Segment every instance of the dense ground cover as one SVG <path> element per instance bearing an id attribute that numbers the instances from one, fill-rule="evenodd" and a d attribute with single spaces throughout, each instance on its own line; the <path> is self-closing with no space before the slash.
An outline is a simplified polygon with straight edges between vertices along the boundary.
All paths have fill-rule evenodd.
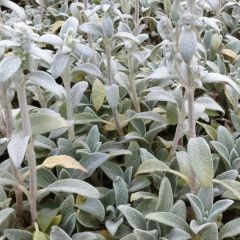
<path id="1" fill-rule="evenodd" d="M 240 198 L 239 170 L 240 166 L 240 113 L 239 109 L 240 86 L 240 4 L 238 0 L 156 0 L 66 1 L 56 0 L 20 1 L 0 0 L 0 169 L 0 240 L 101 240 L 108 239 L 137 240 L 202 240 L 237 239 L 240 232 L 239 202 Z"/>

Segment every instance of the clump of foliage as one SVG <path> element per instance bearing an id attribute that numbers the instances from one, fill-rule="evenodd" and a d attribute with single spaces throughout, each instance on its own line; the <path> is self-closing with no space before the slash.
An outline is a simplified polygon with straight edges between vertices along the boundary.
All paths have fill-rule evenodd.
<path id="1" fill-rule="evenodd" d="M 52 0 L 20 1 L 0 0 L 0 200 L 0 239 L 17 240 L 107 240 L 111 239 L 134 240 L 208 240 L 237 239 L 240 234 L 239 204 L 240 196 L 239 170 L 240 166 L 240 108 L 239 104 L 240 92 L 240 4 L 238 0 L 94 0 L 72 1 Z"/>

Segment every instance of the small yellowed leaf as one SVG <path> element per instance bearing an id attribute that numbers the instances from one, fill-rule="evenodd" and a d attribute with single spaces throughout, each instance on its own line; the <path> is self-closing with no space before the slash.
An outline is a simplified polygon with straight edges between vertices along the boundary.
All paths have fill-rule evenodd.
<path id="1" fill-rule="evenodd" d="M 58 226 L 60 223 L 62 219 L 62 215 L 58 215 L 54 217 L 51 223 L 46 231 L 46 233 L 48 233 L 49 234 L 51 230 L 52 227 L 54 226 Z"/>
<path id="2" fill-rule="evenodd" d="M 42 164 L 43 167 L 49 168 L 53 168 L 57 166 L 61 166 L 65 168 L 69 168 L 83 170 L 81 171 L 87 172 L 87 170 L 77 161 L 73 158 L 69 156 L 65 155 L 60 155 L 58 156 L 52 156 L 47 158 Z"/>
<path id="3" fill-rule="evenodd" d="M 65 21 L 59 21 L 55 22 L 52 26 L 51 31 L 52 29 L 52 33 L 55 33 L 63 26 L 64 22 Z"/>
<path id="4" fill-rule="evenodd" d="M 51 223 L 52 226 L 56 226 L 60 224 L 62 217 L 62 215 L 57 215 L 57 217 L 56 215 Z"/>
<path id="5" fill-rule="evenodd" d="M 96 79 L 93 84 L 92 89 L 92 93 L 91 95 L 93 104 L 97 112 L 98 111 L 99 111 L 104 101 L 105 95 L 105 91 L 103 83 L 98 79 Z"/>
<path id="6" fill-rule="evenodd" d="M 234 62 L 238 59 L 238 55 L 233 51 L 229 49 L 222 49 L 221 52 L 225 59 L 231 61 L 229 62 Z"/>
<path id="7" fill-rule="evenodd" d="M 86 200 L 86 197 L 84 197 L 80 195 L 78 195 L 76 199 L 76 204 L 79 205 L 83 204 Z"/>
<path id="8" fill-rule="evenodd" d="M 109 122 L 112 124 L 107 124 L 104 126 L 104 130 L 107 131 L 115 131 L 116 129 L 115 119 L 114 121 L 113 117 Z M 123 127 L 125 127 L 128 123 L 127 119 L 128 121 L 128 119 L 126 115 L 120 114 L 119 115 L 119 119 L 122 126 Z"/>
<path id="9" fill-rule="evenodd" d="M 78 82 L 84 80 L 84 78 L 86 74 L 82 72 L 78 72 L 74 74 L 73 79 L 74 82 Z"/>

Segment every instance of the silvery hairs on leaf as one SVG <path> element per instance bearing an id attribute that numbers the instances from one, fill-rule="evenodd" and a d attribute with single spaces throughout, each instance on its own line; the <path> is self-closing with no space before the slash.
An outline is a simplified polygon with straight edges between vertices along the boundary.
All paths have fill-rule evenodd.
<path id="1" fill-rule="evenodd" d="M 178 47 L 180 53 L 183 59 L 186 63 L 189 63 L 195 54 L 197 50 L 197 37 L 195 32 L 191 30 L 187 29 L 184 28 L 181 33 L 179 38 Z"/>

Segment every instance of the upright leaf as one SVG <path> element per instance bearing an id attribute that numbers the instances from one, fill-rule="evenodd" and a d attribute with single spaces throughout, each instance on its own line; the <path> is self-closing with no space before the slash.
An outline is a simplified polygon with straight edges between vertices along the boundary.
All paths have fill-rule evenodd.
<path id="1" fill-rule="evenodd" d="M 126 183 L 122 177 L 117 176 L 113 182 L 113 185 L 115 193 L 115 198 L 116 206 L 123 205 L 128 203 L 128 200 L 129 196 L 127 187 Z"/>
<path id="2" fill-rule="evenodd" d="M 7 209 L 0 210 L 0 226 L 15 210 L 12 208 L 5 208 Z"/>
<path id="3" fill-rule="evenodd" d="M 98 111 L 99 111 L 104 101 L 105 95 L 105 91 L 104 86 L 102 82 L 100 80 L 96 79 L 93 83 L 91 96 L 93 104 L 97 112 Z"/>
<path id="4" fill-rule="evenodd" d="M 171 184 L 168 178 L 166 177 L 165 176 L 162 180 L 159 191 L 158 200 L 156 208 L 156 211 L 168 211 L 172 208 L 173 204 L 173 194 Z"/>
<path id="5" fill-rule="evenodd" d="M 20 58 L 16 56 L 7 56 L 3 58 L 3 59 L 0 63 L 0 82 L 2 82 L 6 81 L 12 77 L 18 70 L 20 67 L 22 62 Z"/>
<path id="6" fill-rule="evenodd" d="M 196 138 L 192 138 L 189 140 L 187 148 L 188 152 L 188 157 L 192 167 L 198 179 L 202 185 L 203 186 L 209 186 L 212 184 L 212 180 L 214 176 L 213 160 L 211 154 L 210 149 L 206 141 L 202 137 L 198 137 Z"/>
<path id="7" fill-rule="evenodd" d="M 133 208 L 125 205 L 122 205 L 118 206 L 118 208 L 123 214 L 130 225 L 133 229 L 137 229 L 146 230 L 146 220 L 145 220 L 143 215 L 140 212 Z"/>
<path id="8" fill-rule="evenodd" d="M 9 143 L 7 148 L 8 150 L 9 156 L 14 165 L 18 168 L 20 167 L 24 158 L 28 143 L 29 139 L 29 136 L 21 136 L 21 134 L 15 134 L 17 135 L 13 135 L 12 138 Z"/>

